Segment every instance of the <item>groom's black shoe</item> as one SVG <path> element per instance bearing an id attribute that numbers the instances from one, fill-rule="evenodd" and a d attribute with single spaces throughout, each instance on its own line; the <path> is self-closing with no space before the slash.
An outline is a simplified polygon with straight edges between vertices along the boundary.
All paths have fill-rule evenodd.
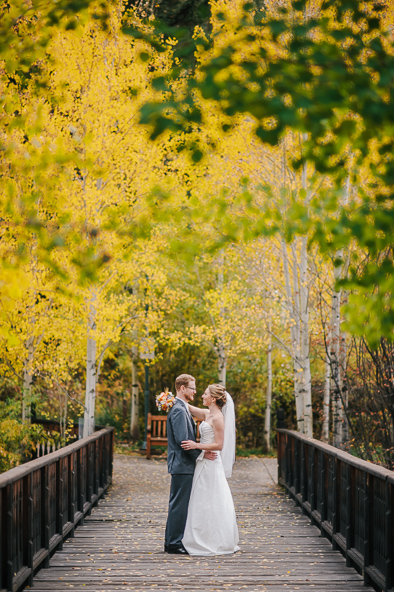
<path id="1" fill-rule="evenodd" d="M 170 554 L 173 554 L 188 555 L 187 550 L 182 547 L 165 547 L 164 551 Z"/>

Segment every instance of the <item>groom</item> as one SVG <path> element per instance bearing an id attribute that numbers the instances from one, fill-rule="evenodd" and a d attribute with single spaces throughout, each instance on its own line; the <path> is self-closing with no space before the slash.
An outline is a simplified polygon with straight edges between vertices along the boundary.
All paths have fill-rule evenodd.
<path id="1" fill-rule="evenodd" d="M 185 440 L 196 440 L 196 427 L 188 407 L 188 402 L 193 401 L 196 390 L 195 378 L 187 374 L 182 374 L 175 379 L 176 396 L 174 404 L 168 413 L 167 424 L 168 452 L 167 460 L 168 466 L 168 471 L 171 475 L 171 484 L 168 515 L 165 536 L 165 552 L 173 554 L 187 554 L 181 542 L 183 537 L 187 516 L 188 505 L 191 491 L 196 459 L 201 454 L 201 450 L 185 450 L 181 448 L 181 442 Z M 213 461 L 216 457 L 216 452 L 205 452 L 205 457 Z"/>

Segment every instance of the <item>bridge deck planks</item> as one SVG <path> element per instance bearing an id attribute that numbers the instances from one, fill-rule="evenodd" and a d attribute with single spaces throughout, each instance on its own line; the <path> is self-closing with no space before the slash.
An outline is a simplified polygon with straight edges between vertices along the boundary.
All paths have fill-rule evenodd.
<path id="1" fill-rule="evenodd" d="M 333 551 L 329 542 L 319 536 L 319 532 L 276 485 L 276 459 L 241 459 L 237 461 L 233 477 L 230 482 L 234 497 L 240 533 L 240 552 L 232 556 L 208 557 L 182 557 L 165 554 L 162 549 L 170 480 L 164 459 L 115 456 L 114 485 L 108 495 L 76 531 L 76 536 L 65 543 L 64 548 L 52 557 L 49 569 L 41 570 L 34 579 L 33 592 L 52 592 L 68 590 L 72 592 L 130 590 L 145 592 L 168 592 L 177 590 L 207 592 L 230 590 L 241 592 L 279 592 L 300 590 L 306 592 L 372 592 L 371 588 L 365 587 L 359 574 L 347 566 L 339 551 Z"/>

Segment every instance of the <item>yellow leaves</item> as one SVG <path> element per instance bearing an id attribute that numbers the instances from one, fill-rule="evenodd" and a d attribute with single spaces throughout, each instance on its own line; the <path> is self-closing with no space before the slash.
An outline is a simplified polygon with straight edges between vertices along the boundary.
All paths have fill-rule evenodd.
<path id="1" fill-rule="evenodd" d="M 17 269 L 3 265 L 1 266 L 0 273 L 0 296 L 2 300 L 2 305 L 5 310 L 14 307 L 14 301 L 21 297 L 25 288 L 28 286 L 28 277 L 24 274 L 22 269 Z"/>
<path id="2" fill-rule="evenodd" d="M 194 166 L 179 148 L 188 138 L 165 134 L 160 143 L 148 143 L 149 130 L 138 126 L 138 108 L 148 100 L 164 98 L 147 84 L 155 71 L 167 75 L 176 39 L 167 39 L 168 51 L 156 56 L 151 50 L 148 62 L 140 59 L 145 43 L 120 35 L 121 15 L 111 8 L 110 31 L 103 32 L 91 19 L 75 31 L 59 31 L 47 48 L 51 65 L 45 73 L 51 91 L 41 99 L 28 90 L 19 98 L 26 129 L 16 123 L 10 131 L 7 149 L 15 145 L 13 167 L 27 173 L 23 175 L 7 174 L 1 191 L 1 208 L 14 223 L 20 218 L 19 237 L 30 263 L 20 272 L 2 270 L 0 292 L 5 317 L 0 319 L 1 353 L 7 349 L 8 361 L 19 371 L 26 364 L 29 341 L 34 351 L 29 363 L 32 370 L 63 382 L 84 362 L 87 336 L 94 338 L 100 353 L 112 342 L 114 349 L 125 332 L 130 336 L 130 342 L 137 347 L 148 337 L 176 348 L 188 343 L 223 345 L 229 358 L 244 352 L 259 353 L 267 344 L 267 315 L 278 325 L 288 322 L 275 289 L 277 271 L 270 247 L 253 244 L 242 251 L 227 250 L 224 278 L 219 286 L 220 262 L 208 255 L 197 263 L 203 276 L 202 281 L 176 261 L 164 257 L 176 242 L 181 256 L 189 247 L 192 258 L 229 234 L 238 240 L 258 220 L 262 220 L 271 201 L 287 198 L 280 193 L 283 151 L 265 150 L 253 138 L 254 120 L 239 117 L 232 120 L 220 113 L 214 103 L 199 97 L 208 125 L 189 131 L 213 149 L 204 162 Z M 212 23 L 217 37 L 212 53 L 245 35 L 234 27 L 240 14 L 242 2 L 214 1 L 213 14 L 224 11 L 227 19 L 221 32 L 219 18 Z M 240 76 L 239 63 L 258 49 L 257 44 L 238 46 L 233 64 L 224 75 Z M 22 227 L 27 217 L 38 234 L 42 225 L 51 232 L 42 242 L 48 254 L 38 256 L 33 234 Z M 12 232 L 8 230 L 0 251 L 4 259 L 11 252 Z M 210 225 L 212 203 L 223 215 L 215 229 Z M 284 148 L 289 154 L 297 148 L 297 138 L 287 138 Z M 286 170 L 288 189 L 293 190 L 300 182 Z M 97 320 L 93 328 L 87 329 L 92 302 Z M 260 274 L 255 276 L 258 265 L 265 266 L 264 293 Z M 202 64 L 208 56 L 201 44 L 197 58 Z M 31 188 L 37 184 L 46 189 L 41 195 Z M 226 135 L 222 129 L 231 123 L 235 127 Z M 22 196 L 26 197 L 26 210 L 18 204 Z M 182 80 L 173 91 L 182 94 Z M 58 281 L 53 280 L 50 269 L 58 273 Z M 195 36 L 203 36 L 202 30 L 195 30 Z M 36 259 L 46 262 L 39 268 Z M 259 92 L 252 84 L 250 92 Z M 6 211 L 11 202 L 14 211 Z"/>
<path id="3" fill-rule="evenodd" d="M 6 342 L 8 347 L 12 348 L 16 346 L 20 345 L 20 338 L 16 335 L 10 332 L 8 328 L 5 326 L 1 326 L 0 329 L 0 335 L 4 338 Z"/>

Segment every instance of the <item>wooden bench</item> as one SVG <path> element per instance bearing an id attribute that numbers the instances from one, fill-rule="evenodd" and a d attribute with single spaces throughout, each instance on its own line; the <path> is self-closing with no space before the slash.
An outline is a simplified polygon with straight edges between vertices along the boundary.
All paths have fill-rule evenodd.
<path id="1" fill-rule="evenodd" d="M 147 422 L 147 431 L 146 454 L 146 458 L 150 460 L 151 454 L 151 446 L 167 446 L 167 416 L 159 415 L 153 415 L 150 413 L 148 413 Z M 201 420 L 193 418 L 197 425 L 197 441 L 199 441 L 199 427 Z"/>

